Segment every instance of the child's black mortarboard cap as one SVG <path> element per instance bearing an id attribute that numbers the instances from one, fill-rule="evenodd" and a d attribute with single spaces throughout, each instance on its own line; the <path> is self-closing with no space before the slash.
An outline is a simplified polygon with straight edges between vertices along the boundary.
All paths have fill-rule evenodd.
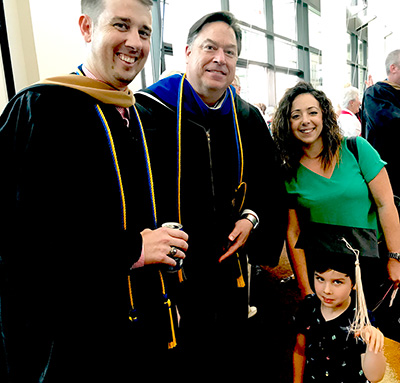
<path id="1" fill-rule="evenodd" d="M 354 257 L 354 253 L 348 248 L 342 238 L 346 239 L 353 249 L 358 249 L 360 253 L 360 257 L 379 258 L 377 235 L 376 230 L 325 224 L 311 222 L 307 226 L 301 233 L 295 248 L 299 248 L 316 255 L 321 255 L 326 254 L 327 256 L 337 254 L 343 255 L 347 254 Z"/>

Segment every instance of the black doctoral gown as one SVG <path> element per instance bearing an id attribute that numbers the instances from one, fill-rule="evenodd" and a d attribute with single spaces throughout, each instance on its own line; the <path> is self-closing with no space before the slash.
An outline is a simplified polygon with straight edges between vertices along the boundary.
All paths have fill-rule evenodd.
<path id="1" fill-rule="evenodd" d="M 34 85 L 15 96 L 5 109 L 0 119 L 0 203 L 1 241 L 0 322 L 2 334 L 0 361 L 3 382 L 53 382 L 126 381 L 136 374 L 134 366 L 138 359 L 128 317 L 130 307 L 127 278 L 130 268 L 139 258 L 142 248 L 140 231 L 147 227 L 153 228 L 145 159 L 141 138 L 132 108 L 130 130 L 126 127 L 115 106 L 104 104 L 84 93 L 68 87 L 52 85 Z M 101 107 L 111 133 L 114 149 L 96 108 L 96 103 Z M 126 229 L 123 224 L 122 187 L 124 193 L 126 217 Z"/>
<path id="2" fill-rule="evenodd" d="M 217 352 L 219 346 L 226 352 L 233 345 L 233 351 L 237 351 L 243 334 L 241 330 L 247 318 L 248 291 L 246 258 L 248 254 L 253 265 L 277 265 L 282 249 L 287 217 L 283 184 L 275 156 L 275 147 L 267 127 L 258 110 L 233 93 L 238 125 L 236 129 L 231 93 L 227 92 L 219 108 L 211 109 L 204 104 L 185 79 L 183 90 L 181 125 L 179 129 L 177 109 L 181 76 L 175 75 L 159 82 L 147 89 L 134 94 L 138 103 L 145 109 L 141 116 L 147 139 L 154 174 L 158 222 L 180 221 L 189 236 L 189 247 L 184 264 L 185 281 L 176 285 L 172 282 L 169 287 L 181 317 L 178 340 L 185 350 L 205 350 Z M 260 224 L 251 234 L 245 248 L 222 263 L 218 261 L 228 245 L 228 237 L 244 209 L 251 209 L 259 216 Z M 237 189 L 241 179 L 247 186 L 243 207 Z M 238 287 L 238 279 L 242 273 L 246 287 Z"/>
<path id="3" fill-rule="evenodd" d="M 363 114 L 363 124 L 366 138 L 379 153 L 382 159 L 387 162 L 387 169 L 395 196 L 400 194 L 400 162 L 398 154 L 398 144 L 400 140 L 400 86 L 384 81 L 377 83 L 366 90 L 363 100 L 362 108 Z"/>

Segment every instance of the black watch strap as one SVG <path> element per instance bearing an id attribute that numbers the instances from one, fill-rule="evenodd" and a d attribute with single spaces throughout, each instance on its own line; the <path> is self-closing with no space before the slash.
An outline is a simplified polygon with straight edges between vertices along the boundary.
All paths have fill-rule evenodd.
<path id="1" fill-rule="evenodd" d="M 388 255 L 389 258 L 396 259 L 398 261 L 400 261 L 400 253 L 389 252 Z"/>

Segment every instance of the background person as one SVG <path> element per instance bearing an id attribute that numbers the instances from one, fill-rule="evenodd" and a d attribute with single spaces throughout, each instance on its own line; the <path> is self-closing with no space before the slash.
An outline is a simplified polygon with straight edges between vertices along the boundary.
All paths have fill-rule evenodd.
<path id="1" fill-rule="evenodd" d="M 341 110 L 340 114 L 338 118 L 338 124 L 341 131 L 342 135 L 346 137 L 359 136 L 361 135 L 361 122 L 358 116 L 360 110 L 361 102 L 359 98 L 359 90 L 354 87 L 349 86 L 344 88 L 343 97 L 341 106 Z"/>
<path id="2" fill-rule="evenodd" d="M 385 63 L 387 79 L 373 84 L 371 83 L 364 93 L 362 109 L 363 115 L 363 125 L 365 132 L 365 137 L 380 154 L 383 160 L 387 162 L 387 170 L 390 177 L 393 189 L 395 195 L 400 196 L 400 163 L 397 155 L 398 147 L 400 140 L 399 132 L 400 116 L 400 50 L 395 50 L 388 54 Z"/>

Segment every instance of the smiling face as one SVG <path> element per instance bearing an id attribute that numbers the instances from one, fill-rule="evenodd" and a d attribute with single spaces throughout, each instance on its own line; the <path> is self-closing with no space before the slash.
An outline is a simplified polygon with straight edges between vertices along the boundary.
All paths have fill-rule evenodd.
<path id="1" fill-rule="evenodd" d="M 80 19 L 81 32 L 89 46 L 89 52 L 85 63 L 87 67 L 99 80 L 107 83 L 119 89 L 125 89 L 129 84 L 143 68 L 149 53 L 150 47 L 151 25 L 152 20 L 150 8 L 137 0 L 104 0 L 104 8 L 95 24 L 88 15 L 82 15 Z"/>
<path id="2" fill-rule="evenodd" d="M 295 98 L 292 105 L 290 119 L 291 128 L 294 136 L 306 146 L 318 145 L 322 145 L 322 139 L 321 134 L 323 127 L 323 115 L 319 103 L 313 95 L 309 93 L 304 93 Z"/>
<path id="3" fill-rule="evenodd" d="M 328 308 L 340 310 L 348 306 L 350 299 L 350 294 L 353 288 L 352 282 L 349 276 L 335 270 L 328 270 L 322 273 L 315 272 L 314 281 L 315 293 L 321 301 L 322 305 Z"/>
<path id="4" fill-rule="evenodd" d="M 232 82 L 234 78 L 237 59 L 237 43 L 235 34 L 232 28 L 224 22 L 213 22 L 205 25 L 197 36 L 192 45 L 186 47 L 186 72 L 188 81 L 206 104 L 213 105 L 221 98 L 227 88 Z"/>

